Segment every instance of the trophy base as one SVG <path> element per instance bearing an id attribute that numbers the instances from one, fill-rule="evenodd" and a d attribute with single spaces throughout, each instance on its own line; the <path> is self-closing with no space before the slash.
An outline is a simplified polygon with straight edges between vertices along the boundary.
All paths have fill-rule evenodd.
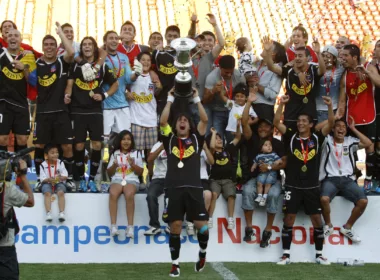
<path id="1" fill-rule="evenodd" d="M 175 87 L 174 96 L 177 98 L 188 99 L 192 97 L 194 92 L 193 93 L 192 85 L 192 81 L 185 81 L 187 82 L 179 81 L 175 80 Z"/>

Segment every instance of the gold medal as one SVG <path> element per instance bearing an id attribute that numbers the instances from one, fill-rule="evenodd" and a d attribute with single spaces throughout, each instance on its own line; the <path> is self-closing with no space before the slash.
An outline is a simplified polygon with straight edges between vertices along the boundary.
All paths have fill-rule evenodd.
<path id="1" fill-rule="evenodd" d="M 302 172 L 306 172 L 307 170 L 307 166 L 305 165 L 303 165 L 301 169 Z"/>
<path id="2" fill-rule="evenodd" d="M 127 182 L 126 184 L 126 180 L 123 179 L 121 183 L 122 186 L 126 186 Z"/>
<path id="3" fill-rule="evenodd" d="M 307 104 L 308 102 L 308 98 L 306 97 L 303 98 L 303 103 Z"/>
<path id="4" fill-rule="evenodd" d="M 92 90 L 89 92 L 89 96 L 92 98 L 94 96 L 94 92 Z"/>
<path id="5" fill-rule="evenodd" d="M 180 161 L 177 166 L 179 167 L 177 168 L 183 168 L 184 167 L 184 163 L 181 161 Z"/>

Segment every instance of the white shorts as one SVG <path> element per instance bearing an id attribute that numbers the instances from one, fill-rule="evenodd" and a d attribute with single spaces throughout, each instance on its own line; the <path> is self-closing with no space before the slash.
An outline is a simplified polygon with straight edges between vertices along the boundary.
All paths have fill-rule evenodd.
<path id="1" fill-rule="evenodd" d="M 119 133 L 124 130 L 128 130 L 131 131 L 131 123 L 130 110 L 129 106 L 124 108 L 118 109 L 113 109 L 103 110 L 104 130 L 104 135 L 110 135 L 111 131 L 117 133 Z"/>

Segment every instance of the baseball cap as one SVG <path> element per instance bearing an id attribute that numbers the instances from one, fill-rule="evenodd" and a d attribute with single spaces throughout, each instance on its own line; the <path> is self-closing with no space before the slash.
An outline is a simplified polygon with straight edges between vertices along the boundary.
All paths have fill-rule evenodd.
<path id="1" fill-rule="evenodd" d="M 204 38 L 206 37 L 202 34 L 197 34 L 194 38 L 195 41 L 198 37 L 199 38 L 202 40 L 206 39 Z"/>
<path id="2" fill-rule="evenodd" d="M 271 126 L 273 126 L 272 120 L 271 122 L 270 120 L 263 118 L 261 118 L 259 119 L 257 125 L 258 123 L 258 127 L 261 123 L 265 123 Z"/>
<path id="3" fill-rule="evenodd" d="M 328 45 L 324 47 L 323 52 L 328 52 L 333 55 L 333 56 L 338 57 L 338 53 L 337 49 L 333 46 L 332 45 Z"/>

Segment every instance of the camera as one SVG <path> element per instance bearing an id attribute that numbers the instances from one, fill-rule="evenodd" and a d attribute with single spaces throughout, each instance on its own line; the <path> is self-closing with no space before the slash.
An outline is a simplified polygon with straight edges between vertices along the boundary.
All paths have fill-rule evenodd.
<path id="1" fill-rule="evenodd" d="M 18 171 L 25 172 L 25 174 L 27 170 L 21 170 L 19 161 L 23 159 L 26 163 L 28 168 L 32 167 L 32 160 L 30 155 L 28 154 L 33 151 L 34 151 L 35 147 L 31 147 L 19 151 L 15 153 L 13 153 L 2 151 L 0 153 L 0 179 L 6 181 L 10 182 L 12 179 L 12 173 Z"/>

